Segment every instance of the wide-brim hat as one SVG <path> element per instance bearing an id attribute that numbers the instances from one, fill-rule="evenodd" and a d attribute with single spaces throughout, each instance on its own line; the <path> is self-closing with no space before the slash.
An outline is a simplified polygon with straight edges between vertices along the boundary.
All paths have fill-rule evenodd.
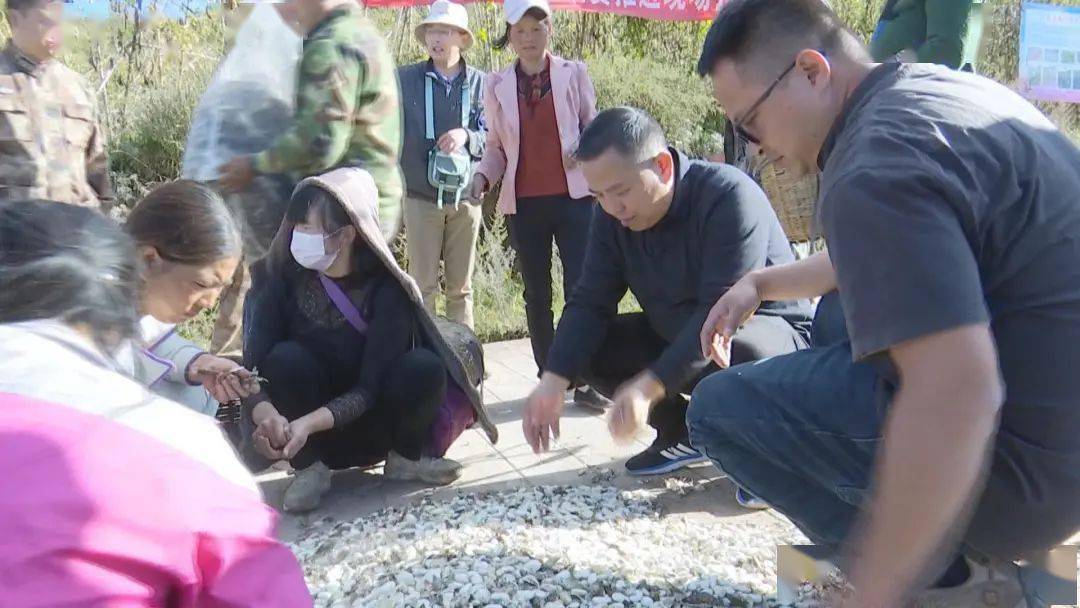
<path id="1" fill-rule="evenodd" d="M 474 36 L 469 27 L 467 11 L 464 6 L 445 0 L 436 0 L 430 7 L 428 15 L 414 30 L 415 37 L 422 45 L 426 43 L 424 33 L 427 26 L 432 25 L 445 25 L 461 31 L 467 38 L 462 48 L 463 51 L 472 47 L 474 43 Z"/>
<path id="2" fill-rule="evenodd" d="M 514 25 L 520 21 L 530 9 L 537 8 L 541 10 L 549 17 L 552 15 L 552 10 L 547 0 L 504 0 L 504 7 L 505 16 L 507 24 Z"/>

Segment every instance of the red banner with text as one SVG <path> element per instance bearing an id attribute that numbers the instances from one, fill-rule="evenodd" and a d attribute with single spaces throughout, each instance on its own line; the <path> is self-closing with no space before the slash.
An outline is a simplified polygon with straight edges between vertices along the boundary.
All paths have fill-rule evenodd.
<path id="1" fill-rule="evenodd" d="M 676 21 L 701 21 L 713 19 L 718 9 L 727 0 L 549 0 L 553 10 L 618 14 L 648 19 Z M 362 0 L 365 5 L 372 8 L 399 8 L 430 5 L 430 0 Z"/>

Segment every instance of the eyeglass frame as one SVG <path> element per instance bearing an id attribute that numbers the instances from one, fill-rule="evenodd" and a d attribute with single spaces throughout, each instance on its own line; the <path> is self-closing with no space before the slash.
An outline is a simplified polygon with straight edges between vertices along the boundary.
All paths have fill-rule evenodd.
<path id="1" fill-rule="evenodd" d="M 799 61 L 796 59 L 768 86 L 760 97 L 753 103 L 740 120 L 731 119 L 733 131 L 737 137 L 739 137 L 750 143 L 757 145 L 761 144 L 760 140 L 746 131 L 741 125 L 746 123 L 748 118 L 752 118 L 762 105 L 771 95 L 782 81 L 786 77 L 793 71 Z"/>

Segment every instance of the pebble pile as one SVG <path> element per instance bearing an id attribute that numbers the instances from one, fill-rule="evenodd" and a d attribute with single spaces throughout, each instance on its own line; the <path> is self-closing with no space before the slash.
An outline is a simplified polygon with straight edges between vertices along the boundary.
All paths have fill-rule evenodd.
<path id="1" fill-rule="evenodd" d="M 755 524 L 736 517 L 707 527 L 679 516 L 661 517 L 656 504 L 661 490 L 622 491 L 605 485 L 529 487 L 485 494 L 460 495 L 387 510 L 349 522 L 320 521 L 292 546 L 302 564 L 318 608 L 464 607 L 513 608 L 775 606 L 775 543 L 806 543 L 805 537 L 785 528 L 780 537 L 755 530 Z M 797 605 L 814 606 L 820 604 L 809 592 Z"/>

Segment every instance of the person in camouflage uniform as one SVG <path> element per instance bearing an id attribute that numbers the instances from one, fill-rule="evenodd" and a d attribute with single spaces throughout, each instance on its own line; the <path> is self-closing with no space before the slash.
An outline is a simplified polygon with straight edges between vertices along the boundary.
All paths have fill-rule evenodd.
<path id="1" fill-rule="evenodd" d="M 344 166 L 361 166 L 372 175 L 379 190 L 382 230 L 388 238 L 395 234 L 400 220 L 400 203 L 403 187 L 398 162 L 401 139 L 401 113 L 395 67 L 381 35 L 362 14 L 354 0 L 293 0 L 281 10 L 283 18 L 295 20 L 295 26 L 305 35 L 297 85 L 294 125 L 266 150 L 253 156 L 234 159 L 223 167 L 220 182 L 227 189 L 236 191 L 246 188 L 257 173 L 288 173 L 299 179 Z"/>
<path id="2" fill-rule="evenodd" d="M 62 28 L 63 3 L 59 0 L 7 0 L 6 12 L 12 35 L 0 55 L 0 202 L 18 199 L 44 199 L 95 208 L 111 207 L 113 195 L 109 180 L 104 137 L 97 120 L 94 97 L 79 75 L 55 59 L 63 43 Z"/>
<path id="3" fill-rule="evenodd" d="M 305 38 L 298 72 L 294 124 L 267 149 L 255 155 L 235 158 L 223 166 L 219 182 L 226 191 L 240 192 L 248 188 L 257 174 L 285 174 L 297 181 L 344 166 L 361 166 L 371 174 L 379 191 L 380 223 L 387 240 L 397 233 L 400 223 L 403 182 L 398 165 L 401 142 L 401 112 L 395 66 L 380 33 L 364 18 L 355 0 L 293 0 L 276 6 L 283 19 Z M 211 341 L 211 351 L 224 356 L 237 356 L 242 346 L 240 336 L 245 295 L 251 284 L 246 265 L 256 260 L 244 260 L 221 299 Z"/>

